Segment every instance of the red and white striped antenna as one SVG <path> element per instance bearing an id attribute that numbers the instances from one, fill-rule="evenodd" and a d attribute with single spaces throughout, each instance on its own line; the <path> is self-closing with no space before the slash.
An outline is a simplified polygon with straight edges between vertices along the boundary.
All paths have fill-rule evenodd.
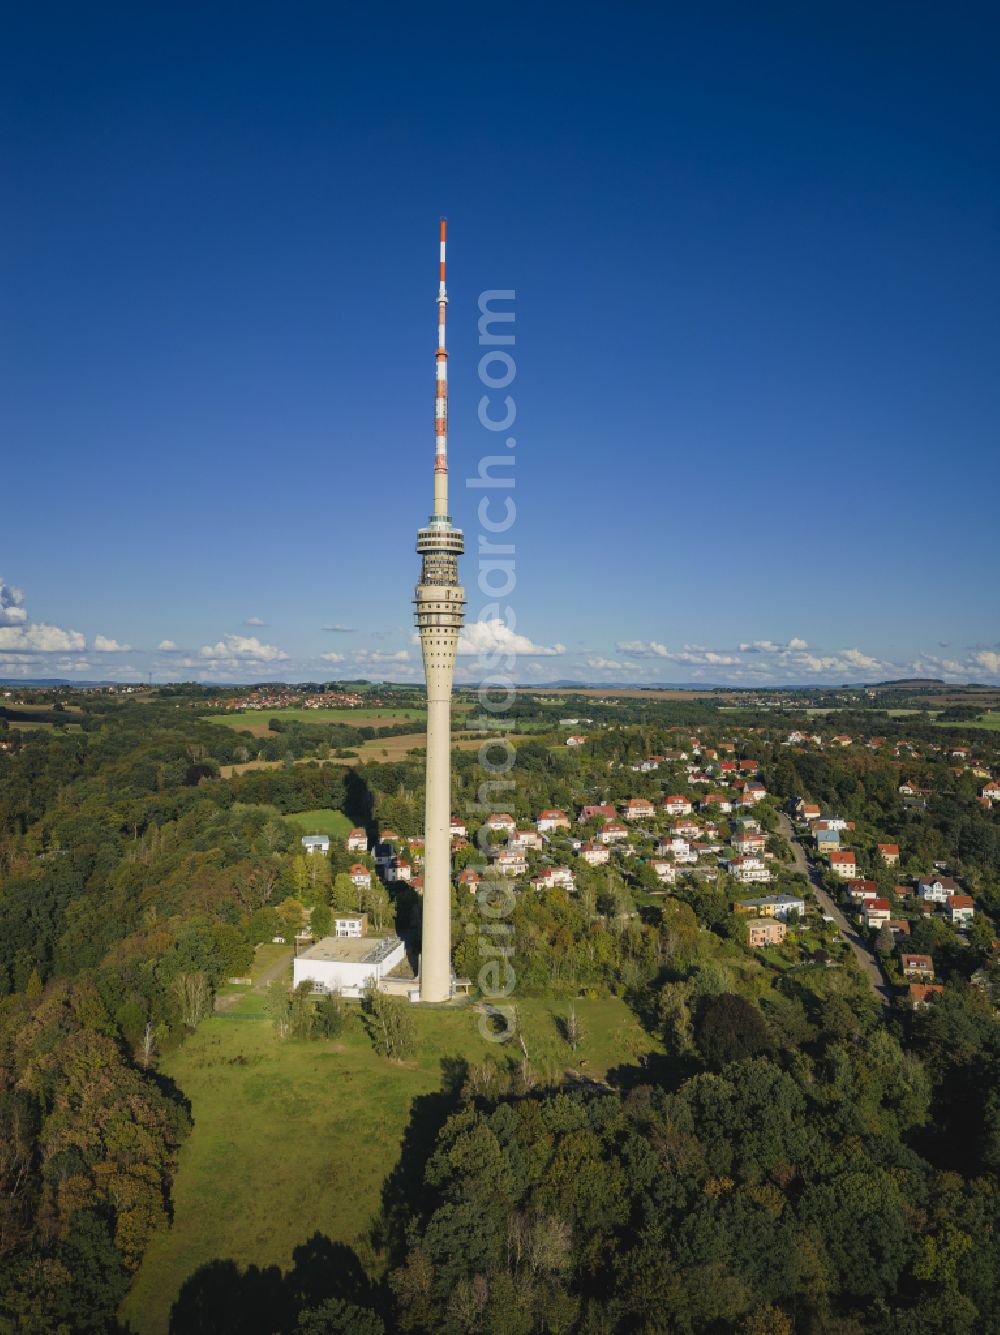
<path id="1" fill-rule="evenodd" d="M 438 303 L 438 342 L 436 354 L 435 442 L 434 514 L 436 518 L 443 518 L 448 516 L 447 458 L 448 442 L 448 405 L 446 332 L 446 311 L 448 299 L 446 289 L 446 245 L 447 219 L 440 218 L 440 267 Z"/>

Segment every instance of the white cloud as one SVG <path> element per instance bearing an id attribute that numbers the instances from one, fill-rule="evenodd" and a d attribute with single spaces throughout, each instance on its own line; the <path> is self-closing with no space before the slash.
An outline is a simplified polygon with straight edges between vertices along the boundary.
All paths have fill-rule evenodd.
<path id="1" fill-rule="evenodd" d="M 840 656 L 850 665 L 856 668 L 871 670 L 880 670 L 886 667 L 885 663 L 873 657 L 867 655 L 855 648 L 840 650 Z"/>
<path id="2" fill-rule="evenodd" d="M 329 625 L 323 626 L 322 629 L 327 632 L 344 633 L 354 633 L 355 628 L 342 624 L 337 623 Z"/>
<path id="3" fill-rule="evenodd" d="M 490 620 L 473 622 L 463 628 L 459 638 L 457 654 L 467 656 L 556 656 L 565 653 L 565 646 L 557 643 L 551 646 L 536 645 L 526 636 L 514 631 L 501 617 Z"/>
<path id="4" fill-rule="evenodd" d="M 288 660 L 289 656 L 285 651 L 275 646 L 263 643 L 255 635 L 250 637 L 233 634 L 228 634 L 214 645 L 205 645 L 199 650 L 200 658 L 229 663 L 242 661 L 257 662 L 276 662 Z"/>
<path id="5" fill-rule="evenodd" d="M 591 669 L 600 671 L 607 670 L 618 670 L 622 669 L 624 665 L 619 661 L 614 659 L 598 656 L 586 658 L 586 666 Z"/>
<path id="6" fill-rule="evenodd" d="M 177 644 L 173 641 L 169 639 L 163 639 L 157 647 L 158 652 L 167 653 L 174 653 L 181 652 Z"/>
<path id="7" fill-rule="evenodd" d="M 654 641 L 646 642 L 638 640 L 616 642 L 616 650 L 632 657 L 660 657 L 668 659 L 672 656 L 665 645 Z"/>
<path id="8" fill-rule="evenodd" d="M 250 627 L 264 627 L 267 623 L 259 617 L 255 616 L 251 616 L 244 620 L 243 624 Z"/>
<path id="9" fill-rule="evenodd" d="M 109 653 L 132 652 L 132 646 L 123 644 L 112 638 L 106 637 L 101 634 L 97 634 L 94 640 L 93 651 L 101 653 Z"/>
<path id="10" fill-rule="evenodd" d="M 617 650 L 631 657 L 656 658 L 675 663 L 702 666 L 739 666 L 742 660 L 736 655 L 729 652 L 708 649 L 697 645 L 684 645 L 683 650 L 671 651 L 664 644 L 654 641 L 618 641 L 616 645 Z"/>
<path id="11" fill-rule="evenodd" d="M 320 654 L 319 657 L 322 661 L 335 664 L 343 662 L 345 658 L 345 655 L 333 652 Z"/>
<path id="12" fill-rule="evenodd" d="M 358 651 L 355 657 L 359 663 L 368 664 L 397 663 L 405 662 L 410 659 L 410 652 L 404 648 L 397 651 L 365 650 Z"/>
<path id="13" fill-rule="evenodd" d="M 1000 676 L 1000 653 L 989 650 L 981 650 L 972 654 L 971 663 L 983 669 L 989 674 L 995 676 Z"/>
<path id="14" fill-rule="evenodd" d="M 86 646 L 85 638 L 82 633 L 74 630 L 67 630 L 42 623 L 37 623 L 29 626 L 10 626 L 0 627 L 0 652 L 24 650 L 44 653 L 59 652 L 71 652 L 84 650 Z"/>
<path id="15" fill-rule="evenodd" d="M 27 619 L 27 613 L 22 605 L 24 596 L 20 589 L 7 585 L 0 577 L 0 626 L 9 626 L 23 624 Z"/>

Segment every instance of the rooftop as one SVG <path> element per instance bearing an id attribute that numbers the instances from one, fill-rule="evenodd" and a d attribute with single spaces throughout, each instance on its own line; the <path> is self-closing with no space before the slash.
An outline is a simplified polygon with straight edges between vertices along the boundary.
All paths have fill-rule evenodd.
<path id="1" fill-rule="evenodd" d="M 385 959 L 399 944 L 399 938 L 392 936 L 377 938 L 341 938 L 329 936 L 323 938 L 301 953 L 300 958 L 348 963 L 368 963 L 375 964 Z"/>

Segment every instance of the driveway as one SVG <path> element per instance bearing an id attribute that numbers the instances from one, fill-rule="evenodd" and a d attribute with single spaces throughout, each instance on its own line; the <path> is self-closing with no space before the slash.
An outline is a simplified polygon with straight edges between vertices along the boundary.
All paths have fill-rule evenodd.
<path id="1" fill-rule="evenodd" d="M 816 899 L 823 913 L 832 918 L 842 937 L 851 949 L 875 996 L 884 1007 L 891 1007 L 893 994 L 869 941 L 854 928 L 823 886 L 819 873 L 809 861 L 788 816 L 783 812 L 779 812 L 780 832 L 791 845 L 793 852 L 794 870 L 808 877 L 812 885 Z"/>

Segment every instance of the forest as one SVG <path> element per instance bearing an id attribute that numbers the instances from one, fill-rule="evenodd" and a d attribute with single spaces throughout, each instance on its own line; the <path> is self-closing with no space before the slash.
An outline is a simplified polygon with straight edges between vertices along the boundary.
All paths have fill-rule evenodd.
<path id="1" fill-rule="evenodd" d="M 659 1045 L 653 1056 L 624 1049 L 608 1080 L 568 1082 L 565 1071 L 509 1044 L 483 1064 L 451 1063 L 439 1094 L 414 1110 L 405 1153 L 388 1175 L 366 1253 L 304 1251 L 293 1269 L 267 1274 L 224 1263 L 191 1276 L 174 1305 L 174 1332 L 624 1332 L 977 1332 L 1000 1328 L 1000 1033 L 992 992 L 970 982 L 974 970 L 994 968 L 1000 858 L 997 816 L 976 801 L 976 782 L 930 752 L 902 765 L 887 752 L 793 750 L 781 744 L 790 724 L 720 716 L 687 703 L 627 707 L 576 756 L 545 731 L 519 746 L 509 807 L 515 817 L 656 792 L 658 778 L 629 769 L 644 754 L 671 751 L 696 725 L 705 745 L 729 735 L 759 758 L 775 808 L 801 795 L 843 811 L 865 837 L 898 837 L 915 867 L 945 858 L 975 888 L 984 926 L 955 956 L 942 993 L 927 1009 L 880 1011 L 856 970 L 817 951 L 781 968 L 749 951 L 733 924 L 726 884 L 655 896 L 637 869 L 579 875 L 576 892 L 556 888 L 519 894 L 511 921 L 523 995 L 560 997 L 620 996 Z M 123 1332 L 117 1313 L 153 1234 L 169 1226 L 176 1157 L 191 1128 L 188 1102 L 158 1066 L 211 1012 L 215 991 L 250 968 L 256 947 L 336 905 L 352 855 L 337 847 L 322 874 L 305 864 L 289 814 L 331 807 L 371 832 L 420 833 L 423 773 L 419 755 L 391 764 L 291 764 L 219 778 L 249 744 L 247 735 L 203 720 L 204 699 L 165 692 L 141 702 L 84 697 L 78 726 L 4 732 L 11 744 L 0 753 L 0 1332 Z M 480 962 L 472 896 L 455 896 L 456 969 L 474 977 Z M 455 752 L 455 811 L 473 822 L 480 778 L 475 753 Z M 413 931 L 417 906 L 411 890 L 376 887 L 386 921 Z M 930 794 L 923 809 L 903 809 L 897 791 L 902 770 Z M 339 726 L 309 748 L 342 746 Z"/>

